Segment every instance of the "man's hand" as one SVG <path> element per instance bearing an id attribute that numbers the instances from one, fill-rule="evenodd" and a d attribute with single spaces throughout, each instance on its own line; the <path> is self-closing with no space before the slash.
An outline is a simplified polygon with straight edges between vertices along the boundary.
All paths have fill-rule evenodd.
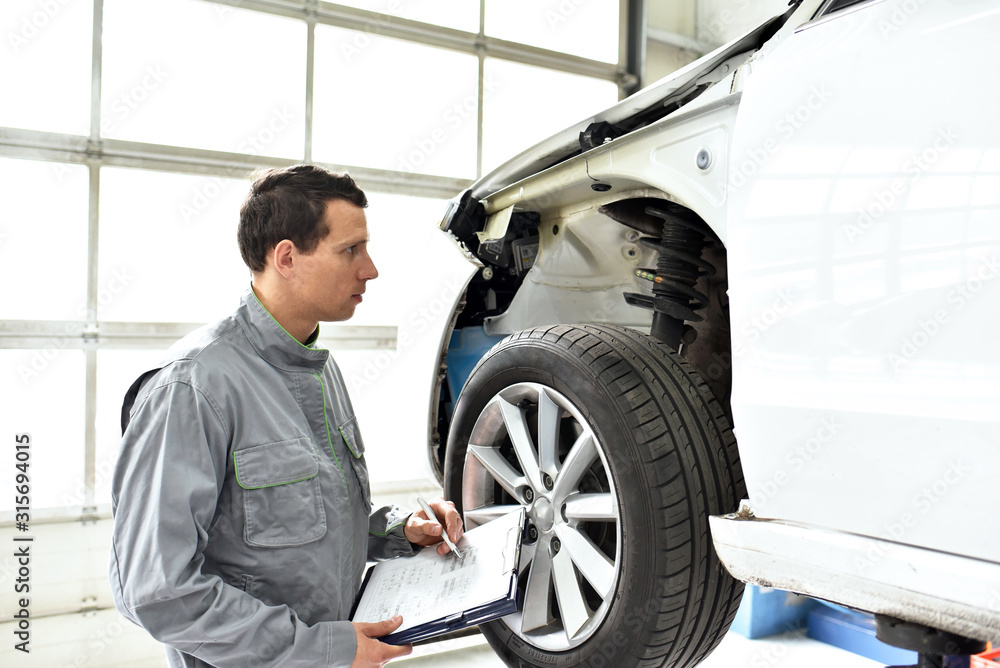
<path id="1" fill-rule="evenodd" d="M 380 668 L 393 659 L 410 654 L 412 650 L 412 645 L 402 645 L 398 646 L 386 644 L 375 639 L 389 634 L 402 624 L 402 616 L 397 616 L 379 623 L 370 623 L 352 622 L 357 638 L 357 651 L 351 668 Z"/>
<path id="2" fill-rule="evenodd" d="M 408 541 L 417 545 L 426 546 L 440 543 L 437 549 L 438 554 L 443 555 L 449 551 L 447 544 L 443 543 L 441 537 L 443 529 L 440 523 L 430 520 L 422 509 L 410 515 L 404 528 L 404 534 Z M 440 497 L 428 502 L 438 519 L 444 522 L 447 527 L 448 535 L 455 544 L 460 540 L 464 532 L 462 521 L 453 503 Z"/>

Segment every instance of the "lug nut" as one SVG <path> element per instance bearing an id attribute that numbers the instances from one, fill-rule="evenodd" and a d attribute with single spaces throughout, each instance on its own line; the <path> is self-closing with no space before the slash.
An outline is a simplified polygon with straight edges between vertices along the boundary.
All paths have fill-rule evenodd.
<path id="1" fill-rule="evenodd" d="M 533 502 L 534 495 L 533 491 L 530 487 L 525 489 L 523 493 L 525 500 L 529 503 Z"/>
<path id="2" fill-rule="evenodd" d="M 546 474 L 543 477 L 543 483 L 546 489 L 550 490 L 554 487 L 554 482 L 550 475 Z"/>
<path id="3" fill-rule="evenodd" d="M 561 544 L 558 538 L 553 538 L 550 544 L 553 555 L 557 554 L 561 548 Z"/>
<path id="4" fill-rule="evenodd" d="M 533 542 L 538 539 L 538 530 L 534 525 L 530 525 L 528 529 L 528 536 L 530 541 Z"/>

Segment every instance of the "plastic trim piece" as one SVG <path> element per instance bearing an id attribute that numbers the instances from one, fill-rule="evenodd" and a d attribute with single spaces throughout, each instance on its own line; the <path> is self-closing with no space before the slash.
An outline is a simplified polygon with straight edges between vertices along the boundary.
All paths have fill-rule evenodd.
<path id="1" fill-rule="evenodd" d="M 1000 638 L 1000 564 L 871 537 L 802 524 L 742 515 L 729 515 L 709 518 L 713 541 L 720 560 L 733 576 L 747 583 L 786 590 L 826 600 L 853 608 L 915 622 L 972 638 L 994 640 Z"/>

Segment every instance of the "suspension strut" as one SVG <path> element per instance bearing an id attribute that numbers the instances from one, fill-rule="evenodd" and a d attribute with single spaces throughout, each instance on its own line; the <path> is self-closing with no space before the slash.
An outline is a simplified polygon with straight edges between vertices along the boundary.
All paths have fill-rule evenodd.
<path id="1" fill-rule="evenodd" d="M 656 269 L 648 268 L 636 269 L 635 276 L 652 282 L 652 295 L 623 293 L 627 304 L 653 310 L 650 335 L 678 350 L 684 333 L 685 321 L 696 322 L 703 320 L 696 312 L 708 305 L 708 297 L 694 288 L 700 277 L 715 275 L 715 267 L 701 258 L 702 251 L 709 243 L 708 235 L 712 234 L 704 221 L 688 209 L 666 203 L 656 206 L 647 206 L 643 211 L 648 215 L 662 220 L 661 238 L 641 237 L 639 243 L 657 251 L 659 255 Z"/>

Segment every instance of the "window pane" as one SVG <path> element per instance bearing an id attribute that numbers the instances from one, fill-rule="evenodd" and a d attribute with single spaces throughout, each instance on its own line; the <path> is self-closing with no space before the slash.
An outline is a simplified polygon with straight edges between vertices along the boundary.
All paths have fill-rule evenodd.
<path id="1" fill-rule="evenodd" d="M 371 240 L 368 249 L 380 276 L 368 284 L 363 302 L 356 310 L 353 318 L 345 324 L 354 325 L 398 325 L 401 301 L 406 299 L 407 287 L 414 279 L 413 272 L 425 272 L 416 255 L 424 246 L 427 239 L 445 211 L 446 203 L 442 200 L 376 193 L 367 193 L 370 202 L 366 214 Z"/>
<path id="2" fill-rule="evenodd" d="M 558 0 L 486 0 L 485 27 L 487 35 L 507 40 L 611 63 L 617 63 L 619 58 L 619 0 L 590 0 L 586 2 Z"/>
<path id="3" fill-rule="evenodd" d="M 40 2 L 36 0 L 4 0 L 0 20 L 0 34 L 5 35 L 4 46 L 0 50 L 0 85 L 5 101 L 0 107 L 0 126 L 4 126 L 81 135 L 89 135 L 91 86 L 91 67 L 93 8 L 91 0 L 78 0 L 74 2 Z"/>
<path id="4" fill-rule="evenodd" d="M 313 156 L 328 163 L 472 178 L 476 171 L 476 158 L 478 62 L 474 56 L 327 26 L 316 26 L 316 42 Z"/>
<path id="5" fill-rule="evenodd" d="M 149 0 L 107 0 L 105 4 L 101 135 L 112 138 L 297 159 L 303 157 L 306 48 L 306 23 L 213 3 L 178 0 L 168 3 Z"/>
<path id="6" fill-rule="evenodd" d="M 484 72 L 486 90 L 491 92 L 484 99 L 484 135 L 483 148 L 485 173 L 540 141 L 593 114 L 612 106 L 617 100 L 618 90 L 614 83 L 496 59 L 487 59 Z"/>
<path id="7" fill-rule="evenodd" d="M 97 354 L 97 400 L 95 478 L 95 499 L 98 504 L 111 503 L 111 479 L 118 456 L 121 438 L 121 408 L 125 393 L 134 381 L 144 372 L 157 366 L 165 351 L 161 350 L 100 350 Z"/>
<path id="8" fill-rule="evenodd" d="M 236 238 L 240 204 L 250 188 L 247 180 L 173 174 L 118 168 L 103 168 L 101 175 L 98 305 L 100 319 L 113 321 L 208 322 L 227 315 L 238 305 L 240 296 L 249 284 L 249 271 L 239 255 Z"/>
<path id="9" fill-rule="evenodd" d="M 387 15 L 385 22 L 390 25 L 393 17 L 398 17 L 452 28 L 469 32 L 479 32 L 479 2 L 471 0 L 337 0 L 336 4 L 354 7 Z M 378 34 L 381 23 L 376 23 L 367 31 Z"/>
<path id="10" fill-rule="evenodd" d="M 16 471 L 13 465 L 14 453 L 13 442 L 14 434 L 26 433 L 30 435 L 30 459 L 27 472 L 30 478 L 32 509 L 84 505 L 85 400 L 85 358 L 82 350 L 62 349 L 18 350 L 0 350 L 0 368 L 6 381 L 0 384 L 0 402 L 4 408 L 0 413 L 0 431 L 8 441 L 4 449 L 9 454 L 11 465 L 0 467 L 0 489 L 12 490 Z M 0 500 L 0 511 L 13 510 L 14 494 L 5 494 Z"/>
<path id="11" fill-rule="evenodd" d="M 0 283 L 21 288 L 5 291 L 0 309 L 0 319 L 63 320 L 83 320 L 86 315 L 87 247 L 88 219 L 88 170 L 85 166 L 0 158 L 0 178 L 5 196 L 0 221 Z"/>

